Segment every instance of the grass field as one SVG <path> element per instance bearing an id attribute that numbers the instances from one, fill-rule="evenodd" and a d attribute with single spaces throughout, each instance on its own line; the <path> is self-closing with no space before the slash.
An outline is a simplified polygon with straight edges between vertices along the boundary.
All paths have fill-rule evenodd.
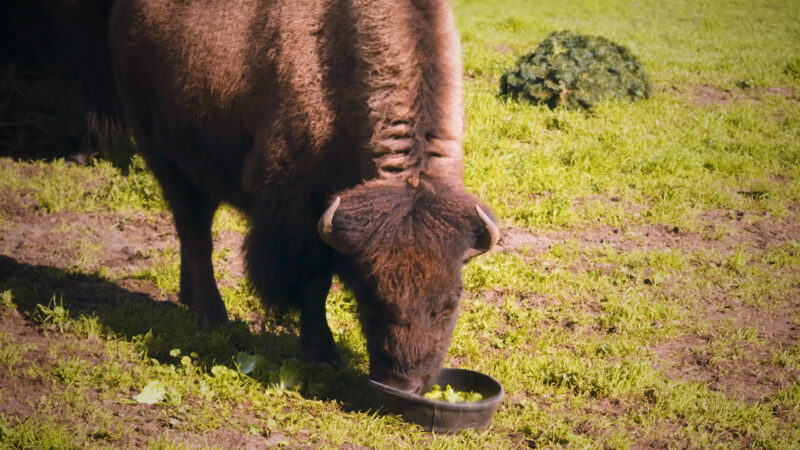
<path id="1" fill-rule="evenodd" d="M 300 364 L 296 317 L 279 322 L 263 311 L 243 277 L 239 247 L 247 222 L 227 207 L 215 217 L 215 266 L 224 299 L 235 320 L 210 334 L 198 330 L 190 313 L 177 303 L 179 261 L 176 236 L 155 181 L 139 157 L 100 159 L 83 168 L 56 161 L 23 161 L 0 157 L 0 448 L 153 447 L 494 448 L 547 447 L 594 448 L 797 448 L 800 444 L 800 34 L 800 3 L 794 0 L 695 2 L 675 0 L 593 1 L 453 1 L 462 38 L 468 127 L 465 143 L 465 172 L 468 189 L 490 203 L 501 219 L 503 237 L 499 249 L 470 263 L 464 270 L 465 293 L 446 365 L 478 370 L 499 378 L 507 393 L 489 430 L 434 435 L 380 412 L 365 390 L 367 358 L 351 294 L 335 287 L 328 300 L 328 318 L 346 364 L 340 371 Z M 604 36 L 633 49 L 653 81 L 653 98 L 636 103 L 604 102 L 588 113 L 507 102 L 497 96 L 501 73 L 551 32 L 563 29 Z M 301 385 L 280 387 L 280 368 L 299 368 Z M 158 402 L 149 406 L 134 399 L 147 386 L 156 387 Z M 239 370 L 247 355 L 261 355 L 264 362 L 253 371 Z"/>

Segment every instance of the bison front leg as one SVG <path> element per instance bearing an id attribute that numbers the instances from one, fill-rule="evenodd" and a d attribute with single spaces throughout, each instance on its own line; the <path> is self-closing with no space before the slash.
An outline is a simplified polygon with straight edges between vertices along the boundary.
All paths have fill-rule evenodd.
<path id="1" fill-rule="evenodd" d="M 331 284 L 330 275 L 327 278 L 321 276 L 308 281 L 303 290 L 305 301 L 301 308 L 301 325 L 300 336 L 303 358 L 309 361 L 318 362 L 327 362 L 338 368 L 341 361 L 335 345 L 332 333 L 327 322 L 325 306 L 327 295 Z"/>

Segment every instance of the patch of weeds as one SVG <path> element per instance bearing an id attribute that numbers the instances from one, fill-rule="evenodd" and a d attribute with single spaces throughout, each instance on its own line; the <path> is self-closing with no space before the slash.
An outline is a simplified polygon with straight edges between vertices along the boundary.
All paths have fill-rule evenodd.
<path id="1" fill-rule="evenodd" d="M 776 431 L 777 424 L 768 408 L 761 405 L 749 405 L 745 402 L 727 399 L 724 395 L 711 392 L 705 386 L 689 383 L 676 383 L 669 385 L 656 396 L 653 412 L 675 416 L 686 423 L 685 433 L 696 442 L 708 445 L 721 445 L 745 437 L 758 441 L 780 447 L 787 444 Z"/>
<path id="2" fill-rule="evenodd" d="M 170 247 L 163 251 L 151 250 L 150 255 L 153 262 L 149 266 L 138 271 L 130 275 L 130 278 L 149 281 L 154 283 L 161 291 L 161 295 L 178 293 L 180 284 L 180 257 L 178 252 Z"/>
<path id="3" fill-rule="evenodd" d="M 756 308 L 770 310 L 779 307 L 787 302 L 786 292 L 790 292 L 794 280 L 769 271 L 759 265 L 749 265 L 744 270 L 741 281 L 731 290 L 731 296 L 738 299 L 744 304 Z"/>
<path id="4" fill-rule="evenodd" d="M 696 349 L 696 352 L 705 356 L 708 360 L 708 364 L 718 367 L 723 367 L 727 370 L 736 370 L 737 361 L 743 360 L 747 355 L 748 348 L 759 343 L 759 333 L 758 329 L 751 327 L 746 327 L 734 324 L 728 327 L 717 327 L 717 334 L 714 339 Z"/>
<path id="5" fill-rule="evenodd" d="M 87 313 L 80 312 L 75 319 L 70 321 L 71 332 L 78 336 L 90 339 L 98 339 L 108 332 L 107 331 L 102 324 L 95 312 Z"/>
<path id="6" fill-rule="evenodd" d="M 70 210 L 84 212 L 110 209 L 115 211 L 128 210 L 165 210 L 166 206 L 157 182 L 145 165 L 144 160 L 138 155 L 133 155 L 126 176 L 109 162 L 102 160 L 94 160 L 87 166 L 80 166 L 69 164 L 62 160 L 56 160 L 50 163 L 36 162 L 0 166 L 0 186 L 11 192 L 32 192 L 36 199 L 38 209 L 50 213 Z"/>
<path id="7" fill-rule="evenodd" d="M 93 268 L 97 266 L 98 262 L 98 254 L 102 253 L 103 247 L 96 240 L 81 236 L 78 240 L 77 256 L 74 261 L 75 266 L 87 268 Z"/>
<path id="8" fill-rule="evenodd" d="M 85 380 L 86 376 L 89 372 L 90 367 L 88 362 L 80 358 L 65 358 L 61 359 L 56 359 L 51 373 L 68 387 L 80 383 Z"/>
<path id="9" fill-rule="evenodd" d="M 800 369 L 800 343 L 796 343 L 796 344 L 787 349 L 778 351 L 774 353 L 771 360 L 771 364 L 784 368 L 791 369 Z"/>
<path id="10" fill-rule="evenodd" d="M 87 170 L 78 170 L 72 166 L 66 164 L 62 159 L 46 167 L 36 176 L 24 180 L 21 184 L 34 190 L 39 208 L 49 213 L 67 210 L 80 205 L 86 208 L 96 208 L 98 199 L 92 197 L 92 184 L 98 185 L 102 180 L 97 174 Z"/>
<path id="11" fill-rule="evenodd" d="M 737 248 L 734 253 L 729 256 L 725 264 L 728 269 L 740 275 L 744 273 L 749 266 L 750 260 L 750 254 L 745 250 L 741 248 Z"/>
<path id="12" fill-rule="evenodd" d="M 495 253 L 474 261 L 465 268 L 463 277 L 465 288 L 473 292 L 485 289 L 512 287 L 516 290 L 534 292 L 534 286 L 541 284 L 552 278 L 553 274 L 547 274 L 538 270 L 536 265 L 531 264 L 518 254 Z"/>
<path id="13" fill-rule="evenodd" d="M 8 289 L 0 293 L 0 315 L 5 315 L 8 311 L 16 309 L 17 307 L 13 300 L 13 294 L 12 290 Z"/>
<path id="14" fill-rule="evenodd" d="M 5 367 L 7 376 L 12 376 L 16 367 L 27 360 L 27 356 L 28 352 L 37 349 L 37 345 L 28 343 L 21 343 L 15 342 L 9 334 L 0 331 L 0 365 Z"/>
<path id="15" fill-rule="evenodd" d="M 795 240 L 790 240 L 767 252 L 763 255 L 762 260 L 768 264 L 783 268 L 800 268 L 800 244 Z"/>
<path id="16" fill-rule="evenodd" d="M 670 322 L 680 318 L 684 315 L 677 306 L 661 301 L 655 301 L 646 294 L 630 288 L 625 290 L 621 295 L 609 295 L 600 301 L 601 314 L 596 315 L 596 323 L 600 328 L 609 332 L 615 332 L 634 333 L 642 337 L 651 337 L 656 334 L 662 334 L 668 331 L 664 327 L 675 327 Z"/>
<path id="17" fill-rule="evenodd" d="M 353 368 L 366 371 L 368 366 L 368 358 L 366 352 L 366 341 L 359 322 L 355 297 L 351 291 L 343 289 L 339 281 L 335 280 L 334 288 L 329 293 L 326 306 L 326 318 L 337 343 L 337 347 Z"/>
<path id="18" fill-rule="evenodd" d="M 37 417 L 26 418 L 12 426 L 10 420 L 5 416 L 0 416 L 0 442 L 10 447 L 23 449 L 30 448 L 74 449 L 78 450 L 86 447 L 90 443 L 85 440 L 81 439 L 67 426 L 55 422 L 52 417 L 41 418 Z"/>
<path id="19" fill-rule="evenodd" d="M 214 218 L 212 230 L 214 237 L 223 231 L 233 231 L 244 235 L 249 231 L 249 222 L 247 218 L 243 213 L 231 206 L 224 203 L 217 211 Z"/>
<path id="20" fill-rule="evenodd" d="M 167 206 L 163 197 L 160 186 L 153 175 L 146 166 L 144 159 L 136 153 L 131 158 L 127 171 L 127 176 L 123 177 L 109 164 L 101 161 L 94 163 L 107 174 L 106 183 L 103 190 L 106 197 L 105 202 L 116 209 L 126 209 L 165 210 Z"/>
<path id="21" fill-rule="evenodd" d="M 33 317 L 37 322 L 50 329 L 56 329 L 60 332 L 63 332 L 70 327 L 69 313 L 63 306 L 63 299 L 57 299 L 54 295 L 50 300 L 47 306 L 40 304 L 36 304 L 37 310 Z"/>
<path id="22" fill-rule="evenodd" d="M 498 336 L 498 330 L 502 329 L 500 318 L 495 307 L 484 302 L 479 298 L 464 299 L 454 333 L 448 354 L 454 357 L 463 358 L 470 362 L 480 361 L 482 355 L 486 350 L 486 345 L 493 342 L 498 349 L 505 340 L 505 336 Z"/>
<path id="23" fill-rule="evenodd" d="M 540 200 L 533 202 L 528 202 L 515 207 L 511 212 L 511 217 L 520 223 L 528 225 L 543 223 L 555 226 L 563 226 L 574 221 L 576 216 L 572 203 L 568 196 L 560 194 L 551 194 L 545 196 Z"/>
<path id="24" fill-rule="evenodd" d="M 575 445 L 576 446 L 589 445 L 590 441 L 574 432 L 572 426 L 562 420 L 558 420 L 553 422 L 543 420 L 536 425 L 526 424 L 519 430 L 524 437 L 529 446 L 533 448 L 539 448 L 553 446 Z"/>
<path id="25" fill-rule="evenodd" d="M 621 396 L 636 395 L 643 396 L 646 391 L 650 391 L 657 388 L 659 383 L 659 375 L 650 365 L 648 361 L 631 359 L 613 362 L 596 358 L 574 358 L 565 353 L 559 353 L 549 361 L 544 361 L 538 376 L 543 384 L 548 385 L 593 397 L 614 398 Z"/>
<path id="26" fill-rule="evenodd" d="M 774 409 L 780 408 L 788 410 L 792 413 L 791 419 L 795 425 L 800 425 L 800 380 L 795 380 L 791 385 L 777 392 L 772 396 L 771 401 Z M 799 431 L 795 430 L 793 431 L 796 433 Z"/>
<path id="27" fill-rule="evenodd" d="M 91 384 L 96 387 L 102 392 L 107 392 L 129 387 L 133 385 L 133 377 L 129 369 L 126 369 L 120 361 L 112 360 L 108 361 L 104 361 L 98 364 L 92 365 L 90 369 Z"/>
<path id="28" fill-rule="evenodd" d="M 260 317 L 268 315 L 267 311 L 264 307 L 260 298 L 256 296 L 255 292 L 246 279 L 240 279 L 235 282 L 233 286 L 229 287 L 222 287 L 220 291 L 228 312 L 244 320 L 248 320 L 253 315 Z"/>
<path id="29" fill-rule="evenodd" d="M 794 80 L 800 80 L 800 57 L 795 57 L 788 61 L 784 67 L 783 72 L 788 75 Z"/>

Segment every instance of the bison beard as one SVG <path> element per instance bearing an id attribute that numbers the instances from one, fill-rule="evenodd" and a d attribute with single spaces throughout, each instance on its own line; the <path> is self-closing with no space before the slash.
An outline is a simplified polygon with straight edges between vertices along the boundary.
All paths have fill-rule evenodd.
<path id="1" fill-rule="evenodd" d="M 180 300 L 194 309 L 203 328 L 228 320 L 213 274 L 211 224 L 217 206 L 224 201 L 239 207 L 252 219 L 245 243 L 247 272 L 261 298 L 269 305 L 298 308 L 301 314 L 300 342 L 305 359 L 337 363 L 339 359 L 325 316 L 325 301 L 334 273 L 354 292 L 368 348 L 371 378 L 401 389 L 420 393 L 440 368 L 455 325 L 461 289 L 461 269 L 465 261 L 492 248 L 499 235 L 486 207 L 464 191 L 461 167 L 463 119 L 458 41 L 449 7 L 443 0 L 319 0 L 304 2 L 301 9 L 291 0 L 184 1 L 118 0 L 111 14 L 110 37 L 114 74 L 125 113 L 141 151 L 160 183 L 173 214 L 181 246 Z"/>

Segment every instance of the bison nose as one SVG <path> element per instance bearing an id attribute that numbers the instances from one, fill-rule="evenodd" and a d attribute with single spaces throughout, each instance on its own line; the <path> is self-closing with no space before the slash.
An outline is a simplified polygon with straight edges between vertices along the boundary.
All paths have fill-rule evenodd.
<path id="1" fill-rule="evenodd" d="M 393 376 L 391 375 L 381 379 L 374 380 L 380 383 L 402 391 L 418 395 L 422 395 L 425 387 L 425 383 L 422 379 L 402 376 Z"/>

